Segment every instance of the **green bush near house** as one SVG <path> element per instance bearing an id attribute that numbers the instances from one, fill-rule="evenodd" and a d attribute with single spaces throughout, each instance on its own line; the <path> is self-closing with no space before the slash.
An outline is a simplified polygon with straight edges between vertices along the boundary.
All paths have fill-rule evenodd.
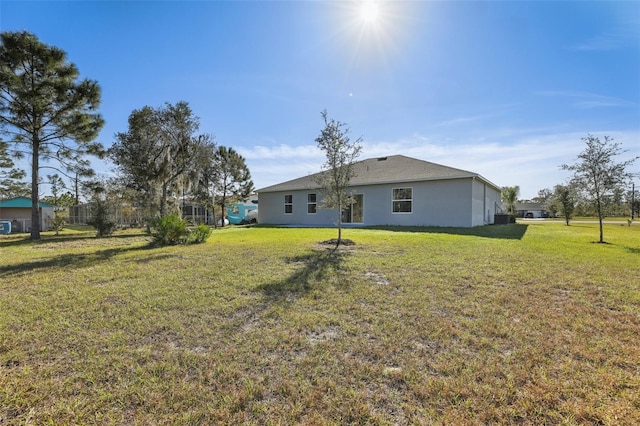
<path id="1" fill-rule="evenodd" d="M 107 202 L 96 197 L 95 197 L 91 205 L 91 219 L 87 220 L 87 224 L 91 226 L 95 229 L 97 237 L 105 237 L 110 236 L 115 232 L 117 225 L 108 209 Z"/>
<path id="2" fill-rule="evenodd" d="M 212 229 L 208 226 L 204 224 L 200 224 L 195 227 L 189 230 L 188 241 L 190 243 L 202 243 L 206 241 L 210 237 L 212 233 Z"/>
<path id="3" fill-rule="evenodd" d="M 161 246 L 183 244 L 186 242 L 189 233 L 187 220 L 175 213 L 159 217 L 153 220 L 150 229 L 150 233 L 153 238 L 154 243 Z"/>
<path id="4" fill-rule="evenodd" d="M 200 224 L 193 228 L 188 226 L 188 221 L 176 213 L 157 218 L 153 221 L 150 229 L 150 233 L 153 239 L 154 244 L 159 246 L 185 244 L 198 243 L 203 243 L 210 237 L 212 230 L 206 225 Z"/>

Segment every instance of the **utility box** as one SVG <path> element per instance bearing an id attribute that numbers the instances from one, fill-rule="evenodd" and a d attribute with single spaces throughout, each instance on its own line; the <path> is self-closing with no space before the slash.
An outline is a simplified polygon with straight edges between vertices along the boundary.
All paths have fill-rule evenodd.
<path id="1" fill-rule="evenodd" d="M 6 235 L 11 233 L 11 222 L 9 221 L 0 221 L 0 234 Z"/>
<path id="2" fill-rule="evenodd" d="M 494 217 L 494 224 L 499 225 L 508 225 L 510 222 L 510 215 L 508 214 L 495 214 Z"/>

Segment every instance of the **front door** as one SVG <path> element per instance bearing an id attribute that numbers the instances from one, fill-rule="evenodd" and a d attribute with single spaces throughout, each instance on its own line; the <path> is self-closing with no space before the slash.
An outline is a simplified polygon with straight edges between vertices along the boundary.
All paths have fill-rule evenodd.
<path id="1" fill-rule="evenodd" d="M 363 206 L 364 208 L 363 194 L 357 194 L 353 195 L 355 202 L 342 211 L 342 223 L 363 223 Z"/>

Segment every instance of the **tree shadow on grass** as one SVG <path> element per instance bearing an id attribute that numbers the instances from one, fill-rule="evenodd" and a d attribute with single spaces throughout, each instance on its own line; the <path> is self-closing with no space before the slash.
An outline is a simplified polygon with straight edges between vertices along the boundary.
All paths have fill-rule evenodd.
<path id="1" fill-rule="evenodd" d="M 97 251 L 90 253 L 79 253 L 56 255 L 47 258 L 24 262 L 13 265 L 5 266 L 0 267 L 0 278 L 24 273 L 42 269 L 58 269 L 88 267 L 109 261 L 113 257 L 127 252 L 138 251 L 146 251 L 154 248 L 149 244 L 141 246 L 124 246 Z M 157 260 L 160 258 L 169 257 L 169 255 L 163 255 L 152 258 L 145 257 L 144 261 Z"/>
<path id="2" fill-rule="evenodd" d="M 327 281 L 340 274 L 344 260 L 349 253 L 349 251 L 334 247 L 328 248 L 317 248 L 306 254 L 292 257 L 286 259 L 287 263 L 296 265 L 296 269 L 292 274 L 285 278 L 264 284 L 258 287 L 268 297 L 274 299 L 286 299 L 295 296 L 303 295 L 326 284 Z"/>
<path id="3" fill-rule="evenodd" d="M 508 239 L 515 239 L 519 240 L 523 238 L 529 225 L 523 224 L 510 224 L 508 225 L 490 225 L 467 228 L 431 227 L 417 227 L 395 226 L 381 226 L 367 227 L 367 229 L 375 229 L 399 232 L 431 233 L 434 234 L 445 234 L 467 236 L 474 236 L 487 238 Z"/>
<path id="4" fill-rule="evenodd" d="M 112 235 L 107 237 L 97 237 L 92 233 L 85 233 L 81 234 L 73 234 L 53 236 L 44 235 L 38 240 L 31 240 L 29 234 L 10 234 L 0 239 L 0 248 L 14 246 L 32 246 L 36 249 L 38 246 L 47 245 L 59 244 L 61 245 L 73 242 L 85 241 L 92 242 L 113 240 L 124 241 L 132 239 L 137 239 L 148 236 L 145 233 Z"/>
<path id="5" fill-rule="evenodd" d="M 634 254 L 639 255 L 640 253 L 640 246 L 636 247 L 626 245 L 611 243 L 605 243 L 614 246 L 619 247 L 623 249 L 627 252 L 631 254 Z"/>

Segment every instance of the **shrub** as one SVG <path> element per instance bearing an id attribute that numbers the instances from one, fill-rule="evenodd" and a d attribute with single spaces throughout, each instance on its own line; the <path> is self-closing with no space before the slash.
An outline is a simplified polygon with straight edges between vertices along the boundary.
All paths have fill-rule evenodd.
<path id="1" fill-rule="evenodd" d="M 97 237 L 110 236 L 116 228 L 116 223 L 111 218 L 106 201 L 96 198 L 91 204 L 91 219 L 87 221 L 87 224 L 95 228 Z"/>
<path id="2" fill-rule="evenodd" d="M 189 243 L 201 243 L 206 241 L 210 236 L 212 232 L 210 227 L 204 224 L 200 224 L 194 228 L 190 231 L 189 238 Z"/>
<path id="3" fill-rule="evenodd" d="M 63 230 L 66 224 L 66 218 L 59 213 L 60 212 L 55 212 L 54 217 L 52 220 L 52 227 L 55 232 L 55 235 L 59 235 L 59 232 Z"/>
<path id="4" fill-rule="evenodd" d="M 201 224 L 193 228 L 189 228 L 187 220 L 182 218 L 176 213 L 157 218 L 151 224 L 150 234 L 152 235 L 154 243 L 158 245 L 172 245 L 194 243 L 201 243 L 206 241 L 213 231 L 207 225 Z"/>
<path id="5" fill-rule="evenodd" d="M 183 244 L 187 242 L 187 237 L 189 233 L 187 227 L 187 221 L 179 217 L 180 216 L 176 213 L 160 217 L 152 221 L 150 232 L 153 238 L 154 243 L 161 245 L 172 245 Z"/>

